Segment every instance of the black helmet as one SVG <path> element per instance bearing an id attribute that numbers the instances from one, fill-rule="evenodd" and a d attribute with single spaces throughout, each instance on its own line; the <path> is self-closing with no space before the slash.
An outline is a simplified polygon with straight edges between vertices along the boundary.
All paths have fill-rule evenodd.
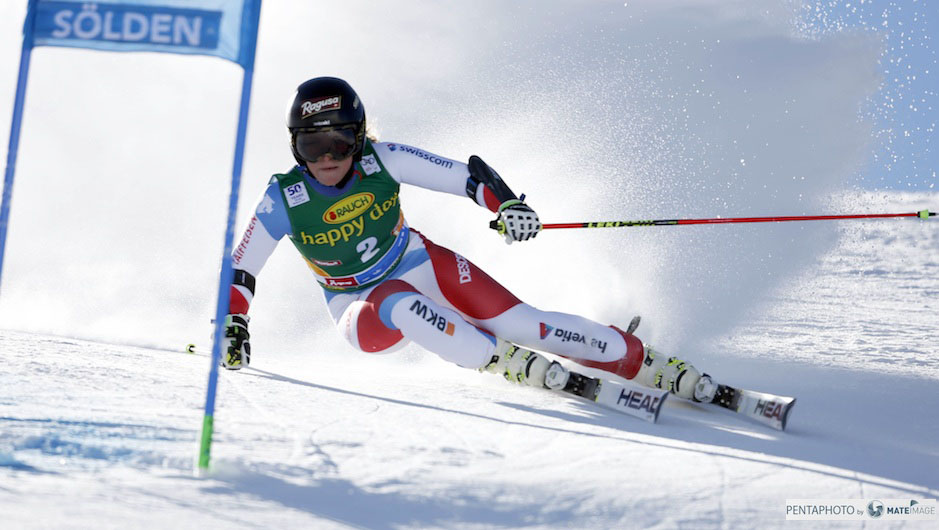
<path id="1" fill-rule="evenodd" d="M 287 113 L 287 126 L 291 136 L 291 149 L 295 158 L 302 167 L 306 160 L 313 161 L 320 155 L 330 153 L 334 158 L 341 159 L 353 154 L 355 161 L 360 161 L 365 142 L 366 119 L 364 107 L 356 93 L 346 81 L 331 77 L 317 77 L 300 84 Z M 327 135 L 302 134 L 331 132 Z M 306 157 L 300 153 L 307 153 Z M 300 140 L 298 147 L 298 135 Z"/>

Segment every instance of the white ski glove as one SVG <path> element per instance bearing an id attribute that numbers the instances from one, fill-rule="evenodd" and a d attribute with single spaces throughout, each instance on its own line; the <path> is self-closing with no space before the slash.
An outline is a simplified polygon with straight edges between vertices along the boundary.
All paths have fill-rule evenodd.
<path id="1" fill-rule="evenodd" d="M 221 365 L 225 368 L 231 370 L 239 370 L 250 363 L 250 348 L 248 326 L 248 316 L 241 314 L 231 314 L 226 317 L 226 327 L 225 336 L 227 341 L 222 344 L 224 351 L 221 352 L 222 358 Z"/>
<path id="2" fill-rule="evenodd" d="M 497 224 L 499 233 L 504 235 L 506 243 L 510 244 L 514 241 L 524 241 L 536 237 L 542 226 L 537 214 L 523 202 L 524 194 L 521 199 L 514 199 L 506 201 L 499 206 Z"/>

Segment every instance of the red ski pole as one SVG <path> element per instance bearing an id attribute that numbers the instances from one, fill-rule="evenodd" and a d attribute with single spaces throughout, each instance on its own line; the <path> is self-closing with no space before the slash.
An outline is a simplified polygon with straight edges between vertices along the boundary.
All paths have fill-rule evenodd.
<path id="1" fill-rule="evenodd" d="M 603 228 L 645 226 L 660 226 L 683 225 L 742 223 L 777 222 L 797 221 L 865 219 L 915 217 L 925 220 L 937 214 L 928 210 L 913 213 L 869 214 L 834 215 L 793 216 L 721 218 L 643 220 L 623 221 L 557 223 L 547 223 L 543 225 L 543 229 L 577 228 Z M 497 230 L 503 231 L 498 221 L 491 221 L 490 227 Z"/>

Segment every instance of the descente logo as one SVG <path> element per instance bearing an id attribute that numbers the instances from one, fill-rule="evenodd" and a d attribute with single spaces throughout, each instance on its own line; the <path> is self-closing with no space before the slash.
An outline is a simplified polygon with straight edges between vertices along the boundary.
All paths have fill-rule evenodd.
<path id="1" fill-rule="evenodd" d="M 341 108 L 341 96 L 331 96 L 314 100 L 310 100 L 304 101 L 301 105 L 302 116 L 300 117 L 303 119 L 318 113 Z"/>
<path id="2" fill-rule="evenodd" d="M 459 280 L 460 284 L 472 282 L 472 278 L 471 274 L 470 263 L 465 258 L 458 254 L 453 253 L 455 257 L 459 276 Z"/>
<path id="3" fill-rule="evenodd" d="M 329 224 L 339 224 L 355 218 L 367 211 L 374 201 L 374 194 L 368 192 L 364 192 L 350 196 L 335 203 L 326 210 L 323 215 L 323 221 Z"/>

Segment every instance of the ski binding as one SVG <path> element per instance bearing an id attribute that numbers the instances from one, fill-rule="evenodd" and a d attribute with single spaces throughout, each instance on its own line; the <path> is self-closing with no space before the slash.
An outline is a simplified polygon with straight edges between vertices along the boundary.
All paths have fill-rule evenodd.
<path id="1" fill-rule="evenodd" d="M 565 387 L 557 391 L 581 397 L 594 402 L 603 407 L 653 423 L 657 421 L 660 412 L 668 394 L 665 390 L 650 388 L 627 382 L 622 383 L 588 376 L 574 372 L 570 372 L 568 381 Z"/>

